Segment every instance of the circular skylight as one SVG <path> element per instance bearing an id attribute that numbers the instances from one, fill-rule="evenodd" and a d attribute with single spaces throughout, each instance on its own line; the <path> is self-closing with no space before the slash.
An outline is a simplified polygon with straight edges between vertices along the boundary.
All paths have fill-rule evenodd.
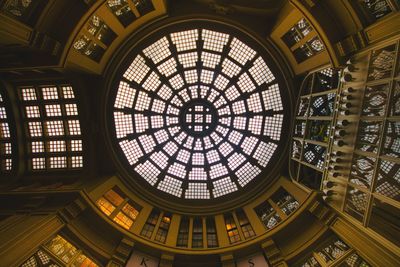
<path id="1" fill-rule="evenodd" d="M 238 37 L 228 33 L 202 28 L 169 32 L 135 54 L 129 66 L 121 75 L 113 104 L 113 116 L 115 128 L 115 135 L 119 148 L 131 170 L 155 188 L 180 198 L 191 199 L 213 199 L 240 190 L 264 171 L 278 147 L 284 115 L 280 90 L 277 80 L 264 59 L 257 51 Z"/>

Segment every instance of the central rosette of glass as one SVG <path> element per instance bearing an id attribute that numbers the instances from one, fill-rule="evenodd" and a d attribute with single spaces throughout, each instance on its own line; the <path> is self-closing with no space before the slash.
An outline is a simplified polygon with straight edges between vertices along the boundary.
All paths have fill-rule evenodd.
<path id="1" fill-rule="evenodd" d="M 189 134 L 193 136 L 205 136 L 209 134 L 216 128 L 218 120 L 217 112 L 215 108 L 212 104 L 207 101 L 203 99 L 199 99 L 191 101 L 184 105 L 182 109 L 179 117 L 180 123 L 185 131 Z"/>

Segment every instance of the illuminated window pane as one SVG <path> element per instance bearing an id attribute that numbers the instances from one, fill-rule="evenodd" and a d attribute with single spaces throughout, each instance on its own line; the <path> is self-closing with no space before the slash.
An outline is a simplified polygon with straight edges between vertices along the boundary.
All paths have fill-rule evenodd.
<path id="1" fill-rule="evenodd" d="M 128 229 L 129 230 L 133 223 L 133 220 L 128 217 L 128 216 L 121 212 L 119 212 L 114 218 L 113 220 L 118 224 L 126 229 Z"/>
<path id="2" fill-rule="evenodd" d="M 232 214 L 224 214 L 224 216 L 225 224 L 229 240 L 231 244 L 241 241 L 241 240 L 237 226 Z"/>
<path id="3" fill-rule="evenodd" d="M 96 203 L 100 210 L 108 216 L 110 216 L 113 211 L 115 210 L 115 206 L 114 206 L 108 201 L 105 198 L 101 197 L 102 198 L 98 199 Z"/>
<path id="4" fill-rule="evenodd" d="M 94 261 L 84 254 L 84 252 L 73 245 L 65 239 L 59 235 L 58 235 L 50 241 L 44 245 L 46 248 L 52 252 L 52 256 L 54 255 L 58 260 L 64 263 L 69 266 L 79 266 L 96 267 L 98 266 Z M 41 266 L 60 266 L 53 262 L 47 254 L 40 250 L 39 249 L 37 255 L 41 262 Z"/>

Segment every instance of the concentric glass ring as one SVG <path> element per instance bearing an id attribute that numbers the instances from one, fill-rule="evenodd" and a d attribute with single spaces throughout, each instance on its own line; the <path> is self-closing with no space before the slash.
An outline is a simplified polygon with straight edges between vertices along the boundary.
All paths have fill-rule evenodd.
<path id="1" fill-rule="evenodd" d="M 131 63 L 120 78 L 115 98 L 113 102 L 113 115 L 116 137 L 120 150 L 133 171 L 155 188 L 179 198 L 192 199 L 212 199 L 237 191 L 261 174 L 268 165 L 278 146 L 284 115 L 280 89 L 277 80 L 264 59 L 256 50 L 232 34 L 203 28 L 192 29 L 168 33 L 136 54 Z"/>

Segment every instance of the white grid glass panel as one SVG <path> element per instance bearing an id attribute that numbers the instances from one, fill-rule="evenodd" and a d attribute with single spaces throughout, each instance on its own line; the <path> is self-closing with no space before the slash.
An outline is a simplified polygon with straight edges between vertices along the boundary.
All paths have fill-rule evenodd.
<path id="1" fill-rule="evenodd" d="M 121 76 L 114 102 L 113 118 L 119 147 L 133 171 L 159 190 L 180 198 L 193 199 L 203 199 L 216 198 L 238 190 L 257 178 L 267 165 L 277 149 L 283 122 L 283 107 L 280 89 L 274 75 L 263 58 L 254 47 L 238 37 L 225 33 L 200 28 L 168 33 L 156 40 L 133 58 L 132 63 Z M 266 135 L 272 140 L 268 143 L 263 141 Z"/>

